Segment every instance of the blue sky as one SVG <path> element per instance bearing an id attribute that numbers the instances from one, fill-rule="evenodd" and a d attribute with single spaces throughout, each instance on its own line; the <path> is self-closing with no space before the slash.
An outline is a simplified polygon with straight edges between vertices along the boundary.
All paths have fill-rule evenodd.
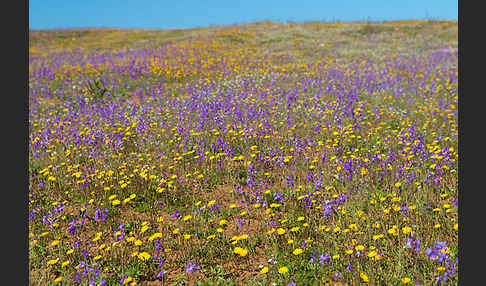
<path id="1" fill-rule="evenodd" d="M 299 0 L 290 1 L 284 0 L 247 0 L 243 1 L 229 0 L 163 0 L 157 1 L 151 0 L 29 0 L 29 29 L 77 28 L 158 28 L 162 29 L 203 27 L 215 25 L 221 25 L 240 24 L 265 20 L 270 20 L 283 22 L 292 21 L 296 22 L 311 21 L 377 21 L 415 19 L 458 20 L 458 0 L 448 0 L 317 0 L 313 1 Z"/>

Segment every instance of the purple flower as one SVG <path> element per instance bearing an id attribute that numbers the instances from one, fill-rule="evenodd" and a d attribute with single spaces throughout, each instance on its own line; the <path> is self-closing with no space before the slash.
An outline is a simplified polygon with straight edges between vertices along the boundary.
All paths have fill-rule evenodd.
<path id="1" fill-rule="evenodd" d="M 72 235 L 74 235 L 74 234 L 76 231 L 76 219 L 72 219 L 69 224 L 68 232 Z"/>
<path id="2" fill-rule="evenodd" d="M 310 258 L 309 263 L 314 264 L 316 262 L 315 255 L 315 254 L 319 252 L 316 251 L 312 251 L 313 253 L 312 257 Z"/>
<path id="3" fill-rule="evenodd" d="M 170 217 L 175 218 L 179 218 L 180 217 L 180 213 L 179 210 L 176 210 L 172 216 Z"/>
<path id="4" fill-rule="evenodd" d="M 326 260 L 327 262 L 330 258 L 330 256 L 327 252 L 322 254 L 319 257 L 320 261 L 319 262 L 320 265 L 323 265 Z"/>
<path id="5" fill-rule="evenodd" d="M 426 251 L 426 253 L 429 259 L 431 259 L 435 260 L 437 257 L 437 253 L 438 251 L 433 247 L 429 247 Z"/>
<path id="6" fill-rule="evenodd" d="M 422 239 L 418 238 L 413 244 L 413 249 L 415 252 L 419 252 L 420 250 L 420 240 Z"/>
<path id="7" fill-rule="evenodd" d="M 124 275 L 124 277 L 123 275 L 120 281 L 120 282 L 122 285 L 124 281 L 126 281 L 124 280 L 128 278 L 128 275 Z"/>
<path id="8" fill-rule="evenodd" d="M 189 262 L 186 266 L 186 273 L 197 272 L 200 268 L 201 267 L 196 264 L 196 261 L 191 261 L 193 262 Z"/>
<path id="9" fill-rule="evenodd" d="M 59 213 L 65 208 L 65 204 L 62 203 L 60 204 L 54 209 L 55 213 Z"/>
<path id="10" fill-rule="evenodd" d="M 106 220 L 108 213 L 108 209 L 105 208 L 103 212 L 101 209 L 97 208 L 95 212 L 94 219 L 97 221 L 101 220 L 104 221 Z"/>
<path id="11" fill-rule="evenodd" d="M 165 271 L 164 270 L 160 270 L 156 276 L 156 277 L 160 279 L 163 278 L 163 277 L 165 273 Z"/>
<path id="12" fill-rule="evenodd" d="M 159 265 L 159 267 L 162 267 L 163 266 L 165 262 L 165 258 L 161 257 Z"/>
<path id="13" fill-rule="evenodd" d="M 293 281 L 292 281 L 288 283 L 287 286 L 294 286 L 297 284 Z"/>
<path id="14" fill-rule="evenodd" d="M 444 253 L 446 252 L 442 251 L 446 249 L 446 244 L 445 242 L 441 242 L 439 241 L 433 246 L 429 247 L 426 251 L 426 253 L 429 259 L 436 260 L 440 262 L 442 262 L 448 259 L 449 257 L 449 253 Z"/>
<path id="15" fill-rule="evenodd" d="M 419 252 L 420 250 L 420 241 L 421 239 L 419 238 L 415 241 L 414 241 L 411 236 L 410 238 L 408 238 L 407 242 L 404 247 L 405 248 L 412 248 L 415 252 Z"/>
<path id="16" fill-rule="evenodd" d="M 352 270 L 352 265 L 350 264 L 348 264 L 345 269 L 347 272 L 348 270 L 348 272 Z"/>
<path id="17" fill-rule="evenodd" d="M 439 241 L 435 244 L 435 248 L 438 249 L 442 249 L 446 247 L 446 242 L 441 242 Z"/>

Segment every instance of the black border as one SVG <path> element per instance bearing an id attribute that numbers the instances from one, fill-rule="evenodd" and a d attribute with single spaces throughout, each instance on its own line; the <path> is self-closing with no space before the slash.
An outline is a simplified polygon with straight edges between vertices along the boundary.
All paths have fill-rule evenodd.
<path id="1" fill-rule="evenodd" d="M 463 144 L 464 136 L 463 132 L 464 130 L 464 104 L 463 100 L 464 92 L 463 78 L 464 64 L 463 52 L 464 52 L 463 46 L 464 28 L 463 24 L 462 1 L 458 1 L 458 72 L 459 76 L 458 81 L 458 149 L 459 147 L 458 156 L 458 218 L 459 227 L 458 232 L 458 246 L 459 258 L 458 269 L 458 285 L 468 285 L 465 281 L 466 275 L 465 276 L 464 257 L 464 202 L 463 198 L 464 186 L 464 148 Z"/>
<path id="2" fill-rule="evenodd" d="M 483 11 L 479 6 L 475 7 L 470 4 L 480 2 L 464 1 L 458 1 L 458 33 L 459 53 L 458 66 L 459 70 L 458 101 L 458 129 L 459 157 L 458 164 L 459 238 L 459 260 L 458 275 L 459 285 L 485 285 L 483 274 L 484 270 L 484 237 L 482 231 L 485 225 L 483 221 L 485 206 L 485 200 L 481 197 L 485 192 L 483 179 L 486 175 L 484 171 L 484 161 L 480 156 L 484 151 L 484 142 L 481 137 L 484 132 L 485 112 L 485 105 L 480 102 L 484 93 L 484 64 L 481 60 L 484 56 L 484 44 L 479 40 L 478 35 L 483 35 L 484 19 Z M 470 40 L 468 45 L 466 38 L 468 34 Z M 464 7 L 465 2 L 469 4 L 469 8 Z"/>
<path id="3" fill-rule="evenodd" d="M 28 0 L 4 2 L 1 20 L 4 34 L 1 47 L 3 51 L 2 74 L 2 105 L 1 119 L 3 129 L 2 136 L 2 174 L 3 179 L 1 189 L 3 195 L 2 202 L 2 221 L 3 259 L 7 267 L 4 268 L 5 276 L 1 283 L 8 285 L 29 285 L 28 232 L 28 143 L 29 130 L 28 119 L 29 114 L 28 93 L 28 42 L 29 36 L 28 7 Z M 10 284 L 9 280 L 16 281 Z"/>

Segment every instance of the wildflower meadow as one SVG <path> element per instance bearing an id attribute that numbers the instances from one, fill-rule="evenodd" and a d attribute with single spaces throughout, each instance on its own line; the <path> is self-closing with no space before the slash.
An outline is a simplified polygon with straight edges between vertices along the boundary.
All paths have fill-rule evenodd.
<path id="1" fill-rule="evenodd" d="M 316 22 L 294 23 L 259 22 L 247 24 L 175 30 L 94 29 L 29 31 L 29 165 L 28 180 L 29 278 L 31 285 L 411 285 L 457 285 L 458 251 L 458 76 L 457 21 L 414 20 L 389 22 Z"/>

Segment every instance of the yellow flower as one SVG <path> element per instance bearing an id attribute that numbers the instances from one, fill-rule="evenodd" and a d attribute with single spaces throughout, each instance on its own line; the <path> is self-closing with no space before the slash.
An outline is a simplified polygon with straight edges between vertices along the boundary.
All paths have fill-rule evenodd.
<path id="1" fill-rule="evenodd" d="M 100 255 L 96 256 L 94 258 L 95 262 L 96 261 L 102 258 L 102 256 Z"/>
<path id="2" fill-rule="evenodd" d="M 192 215 L 188 215 L 184 217 L 183 220 L 184 221 L 186 221 L 192 218 Z"/>
<path id="3" fill-rule="evenodd" d="M 333 256 L 332 255 L 332 259 L 334 259 L 335 260 L 340 258 L 340 256 L 341 255 L 337 254 Z"/>
<path id="4" fill-rule="evenodd" d="M 56 283 L 58 283 L 62 281 L 63 280 L 63 276 L 59 276 L 61 277 L 57 277 L 54 281 Z"/>
<path id="5" fill-rule="evenodd" d="M 363 245 L 359 245 L 355 247 L 356 251 L 360 251 L 364 250 L 365 247 Z"/>
<path id="6" fill-rule="evenodd" d="M 124 280 L 123 285 L 130 283 L 133 279 L 133 278 L 129 276 L 130 277 L 128 277 Z"/>
<path id="7" fill-rule="evenodd" d="M 304 251 L 302 250 L 304 249 L 298 248 L 294 250 L 293 253 L 294 255 L 298 255 L 302 253 Z"/>
<path id="8" fill-rule="evenodd" d="M 213 233 L 211 236 L 210 234 L 207 238 L 207 239 L 211 239 L 215 237 L 215 236 Z"/>
<path id="9" fill-rule="evenodd" d="M 158 233 L 160 232 L 154 234 L 147 239 L 150 241 L 152 241 L 158 238 L 161 238 L 162 237 L 162 233 Z"/>
<path id="10" fill-rule="evenodd" d="M 218 228 L 216 231 L 219 233 L 223 232 L 223 229 L 222 228 Z"/>
<path id="11" fill-rule="evenodd" d="M 51 246 L 55 246 L 59 244 L 61 242 L 59 240 L 55 240 L 51 242 Z"/>
<path id="12" fill-rule="evenodd" d="M 406 235 L 410 234 L 412 232 L 412 228 L 407 226 L 402 228 L 402 232 Z"/>
<path id="13" fill-rule="evenodd" d="M 260 273 L 263 274 L 267 273 L 269 271 L 268 267 L 263 267 L 265 268 L 261 269 Z"/>
<path id="14" fill-rule="evenodd" d="M 384 235 L 382 234 L 378 234 L 380 235 L 375 235 L 373 236 L 373 240 L 377 240 L 384 237 Z"/>
<path id="15" fill-rule="evenodd" d="M 291 232 L 295 232 L 299 230 L 301 228 L 297 226 L 290 229 Z"/>
<path id="16" fill-rule="evenodd" d="M 68 255 L 74 252 L 74 249 L 68 249 L 70 250 L 66 251 L 67 256 Z"/>
<path id="17" fill-rule="evenodd" d="M 454 230 L 456 230 L 457 232 L 458 228 L 458 224 L 456 224 L 458 223 L 454 224 Z"/>
<path id="18" fill-rule="evenodd" d="M 222 226 L 226 224 L 227 222 L 227 220 L 223 219 L 219 221 L 219 225 Z"/>
<path id="19" fill-rule="evenodd" d="M 239 255 L 244 257 L 245 256 L 247 255 L 248 251 L 248 249 L 247 248 L 235 247 L 233 251 L 235 254 L 239 254 Z"/>
<path id="20" fill-rule="evenodd" d="M 61 266 L 62 268 L 70 264 L 70 261 L 66 261 L 62 263 Z"/>
<path id="21" fill-rule="evenodd" d="M 55 259 L 49 260 L 47 264 L 49 265 L 53 265 L 57 263 L 59 261 L 59 257 L 58 259 Z"/>
<path id="22" fill-rule="evenodd" d="M 286 267 L 284 266 L 280 268 L 279 267 L 278 271 L 280 274 L 284 274 L 288 272 L 290 270 Z"/>
<path id="23" fill-rule="evenodd" d="M 248 251 L 248 250 L 249 249 L 245 248 L 241 250 L 239 254 L 239 255 L 243 257 L 247 255 Z"/>
<path id="24" fill-rule="evenodd" d="M 136 240 L 134 243 L 135 246 L 139 246 L 143 244 L 144 243 L 140 240 Z"/>
<path id="25" fill-rule="evenodd" d="M 285 233 L 286 231 L 286 230 L 282 228 L 278 228 L 277 231 L 278 234 L 281 235 Z"/>
<path id="26" fill-rule="evenodd" d="M 114 200 L 113 199 L 112 204 L 114 206 L 119 205 L 121 203 L 120 200 L 116 200 L 118 199 Z"/>
<path id="27" fill-rule="evenodd" d="M 369 278 L 368 277 L 365 273 L 361 272 L 360 275 L 361 279 L 365 282 L 367 282 L 365 283 L 369 282 Z"/>
<path id="28" fill-rule="evenodd" d="M 406 277 L 402 278 L 401 281 L 405 284 L 409 283 L 411 280 L 410 278 Z"/>
<path id="29" fill-rule="evenodd" d="M 242 234 L 244 235 L 240 235 L 238 238 L 238 240 L 243 240 L 248 238 L 248 235 L 246 234 Z"/>
<path id="30" fill-rule="evenodd" d="M 138 258 L 143 261 L 144 261 L 148 260 L 151 256 L 150 254 L 146 252 L 141 252 L 143 253 L 138 254 Z"/>
<path id="31" fill-rule="evenodd" d="M 191 238 L 191 235 L 189 234 L 184 234 L 184 239 L 186 239 L 186 240 Z"/>
<path id="32" fill-rule="evenodd" d="M 371 258 L 377 255 L 376 251 L 372 250 L 374 251 L 371 251 L 366 255 Z"/>

